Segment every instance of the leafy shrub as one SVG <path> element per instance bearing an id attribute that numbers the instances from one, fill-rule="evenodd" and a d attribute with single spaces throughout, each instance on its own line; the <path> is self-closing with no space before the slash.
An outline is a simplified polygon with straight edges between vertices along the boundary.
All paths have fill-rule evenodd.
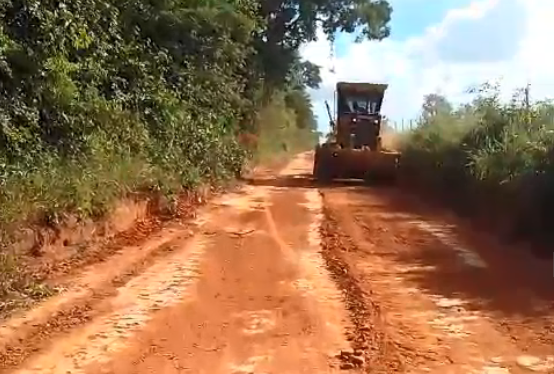
<path id="1" fill-rule="evenodd" d="M 484 85 L 473 102 L 455 110 L 442 111 L 439 115 L 423 111 L 419 126 L 406 136 L 403 143 L 404 159 L 408 166 L 418 171 L 423 180 L 449 190 L 454 194 L 464 194 L 464 203 L 476 193 L 484 194 L 495 200 L 497 193 L 509 200 L 515 216 L 515 225 L 533 225 L 532 231 L 544 234 L 552 230 L 554 200 L 554 104 L 550 102 L 540 102 L 527 106 L 518 91 L 510 103 L 500 102 L 498 86 Z"/>

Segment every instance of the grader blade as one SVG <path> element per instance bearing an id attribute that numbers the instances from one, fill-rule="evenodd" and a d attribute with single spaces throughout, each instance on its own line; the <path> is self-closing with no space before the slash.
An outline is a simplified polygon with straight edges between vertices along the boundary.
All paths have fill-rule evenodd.
<path id="1" fill-rule="evenodd" d="M 399 153 L 390 151 L 374 152 L 366 150 L 346 149 L 335 149 L 324 147 L 320 147 L 316 152 L 314 166 L 314 178 L 319 181 L 324 182 L 341 179 L 363 179 L 369 182 L 391 182 L 395 181 L 398 175 L 400 157 Z"/>

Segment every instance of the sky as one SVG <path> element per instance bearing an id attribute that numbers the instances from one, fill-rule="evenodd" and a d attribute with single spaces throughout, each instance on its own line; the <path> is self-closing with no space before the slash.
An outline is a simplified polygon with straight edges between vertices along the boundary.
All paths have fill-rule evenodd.
<path id="1" fill-rule="evenodd" d="M 353 35 L 343 34 L 339 35 L 334 45 L 335 54 L 332 59 L 330 44 L 322 34 L 317 41 L 302 46 L 302 57 L 321 66 L 322 82 L 320 89 L 310 91 L 321 132 L 328 132 L 328 119 L 324 104 L 325 99 L 332 105 L 334 87 L 337 81 L 345 81 L 385 83 L 389 84 L 382 110 L 384 114 L 398 124 L 417 118 L 425 94 L 438 93 L 446 96 L 454 105 L 469 101 L 471 97 L 467 92 L 468 88 L 490 81 L 500 82 L 504 98 L 509 99 L 513 92 L 529 83 L 533 101 L 554 97 L 554 51 L 552 40 L 554 36 L 554 0 L 388 0 L 393 8 L 390 37 L 382 41 L 366 41 L 355 44 Z"/>

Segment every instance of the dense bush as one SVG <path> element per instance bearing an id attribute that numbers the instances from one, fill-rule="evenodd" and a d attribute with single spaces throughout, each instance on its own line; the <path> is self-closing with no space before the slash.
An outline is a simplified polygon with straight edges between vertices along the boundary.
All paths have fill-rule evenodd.
<path id="1" fill-rule="evenodd" d="M 448 197 L 458 197 L 454 200 L 465 206 L 484 203 L 483 209 L 491 208 L 487 203 L 496 204 L 502 214 L 513 213 L 513 229 L 524 234 L 546 234 L 554 229 L 554 209 L 554 160 L 552 156 L 554 148 L 554 102 L 540 102 L 527 105 L 522 91 L 518 91 L 511 102 L 505 103 L 500 100 L 499 87 L 484 85 L 473 102 L 454 110 L 445 100 L 436 100 L 437 95 L 428 96 L 417 128 L 403 138 L 404 161 L 408 170 L 412 169 L 430 188 L 437 187 L 448 192 Z"/>
<path id="2" fill-rule="evenodd" d="M 88 215 L 101 211 L 112 198 L 126 191 L 153 187 L 171 190 L 192 185 L 206 178 L 223 178 L 240 167 L 244 154 L 235 141 L 235 126 L 241 115 L 245 78 L 241 73 L 251 53 L 251 34 L 258 26 L 253 17 L 253 8 L 245 1 L 226 2 L 225 7 L 208 7 L 204 1 L 187 1 L 186 7 L 179 1 L 54 1 L 15 0 L 2 2 L 2 18 L 0 26 L 0 151 L 0 206 L 0 223 L 9 223 L 41 211 L 51 214 L 70 209 Z"/>

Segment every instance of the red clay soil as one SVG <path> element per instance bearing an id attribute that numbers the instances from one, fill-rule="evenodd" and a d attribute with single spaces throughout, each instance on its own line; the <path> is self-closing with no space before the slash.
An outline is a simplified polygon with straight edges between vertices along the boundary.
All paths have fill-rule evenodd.
<path id="1" fill-rule="evenodd" d="M 525 251 L 500 245 L 488 235 L 477 233 L 453 216 L 427 207 L 426 203 L 395 188 L 370 188 L 351 182 L 316 188 L 310 178 L 312 154 L 301 154 L 281 170 L 256 170 L 240 189 L 212 200 L 190 221 L 174 221 L 136 242 L 131 241 L 119 252 L 66 279 L 67 290 L 22 315 L 5 321 L 0 330 L 0 373 L 139 373 L 336 373 L 346 371 L 357 373 L 505 373 L 554 372 L 552 263 L 538 260 Z"/>
<path id="2" fill-rule="evenodd" d="M 453 216 L 432 210 L 422 201 L 399 190 L 350 186 L 323 189 L 328 218 L 333 224 L 326 226 L 350 244 L 334 246 L 334 252 L 349 269 L 348 273 L 369 298 L 381 311 L 383 347 L 388 346 L 386 363 L 399 362 L 390 372 L 410 372 L 495 373 L 554 372 L 553 315 L 554 290 L 551 286 L 552 262 L 539 260 L 527 251 L 499 244 L 487 234 L 475 232 Z"/>

